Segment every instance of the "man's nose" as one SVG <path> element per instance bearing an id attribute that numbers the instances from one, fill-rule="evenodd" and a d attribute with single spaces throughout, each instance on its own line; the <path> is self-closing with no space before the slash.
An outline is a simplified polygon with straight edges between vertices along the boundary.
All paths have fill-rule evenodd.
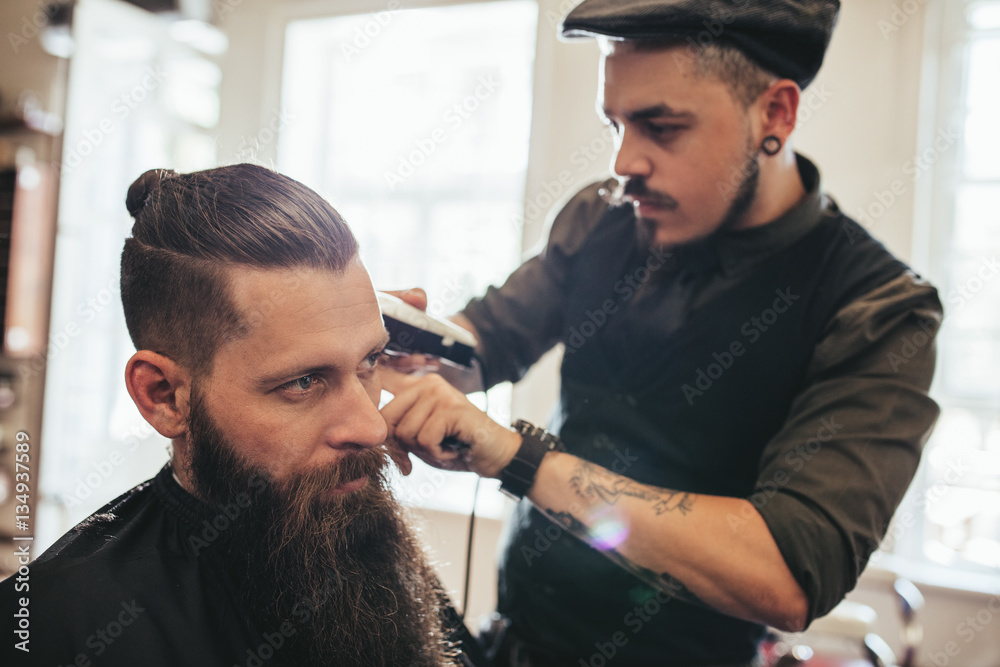
<path id="1" fill-rule="evenodd" d="M 645 152 L 640 139 L 632 129 L 624 129 L 620 137 L 612 161 L 612 169 L 617 177 L 650 177 L 652 169 L 652 164 Z"/>
<path id="2" fill-rule="evenodd" d="M 366 387 L 359 379 L 356 378 L 348 382 L 332 407 L 332 424 L 328 432 L 328 442 L 333 446 L 351 445 L 377 448 L 384 443 L 388 434 L 387 425 Z"/>

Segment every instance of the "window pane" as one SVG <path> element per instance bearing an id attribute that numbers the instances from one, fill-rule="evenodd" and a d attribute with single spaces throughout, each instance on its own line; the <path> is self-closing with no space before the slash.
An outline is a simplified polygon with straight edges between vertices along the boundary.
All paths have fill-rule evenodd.
<path id="1" fill-rule="evenodd" d="M 972 42 L 969 49 L 967 104 L 971 110 L 975 111 L 1000 108 L 1000 88 L 997 84 L 997 74 L 1000 70 L 1000 39 L 979 39 Z"/>
<path id="2" fill-rule="evenodd" d="M 1000 380 L 995 369 L 1000 368 L 1000 337 L 990 332 L 952 332 L 944 337 L 938 368 L 938 373 L 942 381 L 943 390 L 949 395 L 955 397 L 990 400 L 1000 398 Z"/>
<path id="3" fill-rule="evenodd" d="M 992 108 L 987 109 L 983 108 L 969 114 L 966 122 L 965 145 L 965 172 L 968 177 L 974 179 L 991 179 L 1000 180 L 1000 122 L 1000 102 Z"/>
<path id="4" fill-rule="evenodd" d="M 988 254 L 1000 249 L 1000 185 L 977 185 L 962 186 L 958 191 L 954 242 L 957 249 L 978 255 Z M 1000 154 L 994 160 L 1000 160 Z"/>
<path id="5" fill-rule="evenodd" d="M 970 9 L 968 16 L 970 25 L 975 29 L 979 30 L 1000 29 L 1000 5 L 995 3 L 975 5 Z"/>

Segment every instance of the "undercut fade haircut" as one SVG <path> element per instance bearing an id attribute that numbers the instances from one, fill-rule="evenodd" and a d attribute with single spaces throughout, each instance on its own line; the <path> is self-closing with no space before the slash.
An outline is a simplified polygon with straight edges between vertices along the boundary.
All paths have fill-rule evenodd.
<path id="1" fill-rule="evenodd" d="M 715 40 L 707 44 L 676 38 L 630 40 L 617 40 L 604 37 L 599 40 L 603 51 L 609 53 L 616 49 L 627 48 L 638 50 L 663 50 L 678 47 L 675 57 L 693 62 L 697 75 L 703 77 L 714 78 L 726 85 L 733 99 L 745 109 L 749 108 L 779 77 L 755 62 L 736 46 L 724 40 Z"/>
<path id="2" fill-rule="evenodd" d="M 249 319 L 235 306 L 230 289 L 231 269 L 241 267 L 264 269 L 319 268 L 341 274 L 358 254 L 358 243 L 339 213 L 317 193 L 291 178 L 257 165 L 240 164 L 186 174 L 151 169 L 130 186 L 125 204 L 135 221 L 121 257 L 121 293 L 127 329 L 137 350 L 148 349 L 173 359 L 197 377 L 210 371 L 214 354 L 225 341 L 240 338 L 249 331 Z"/>

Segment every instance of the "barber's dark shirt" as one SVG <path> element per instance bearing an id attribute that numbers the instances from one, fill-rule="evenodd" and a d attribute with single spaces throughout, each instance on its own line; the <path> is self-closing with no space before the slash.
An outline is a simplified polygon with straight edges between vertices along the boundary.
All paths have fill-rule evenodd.
<path id="1" fill-rule="evenodd" d="M 863 283 L 870 286 L 835 308 L 827 319 L 805 318 L 817 334 L 809 341 L 788 338 L 786 359 L 768 328 L 789 303 L 776 301 L 775 312 L 755 311 L 764 318 L 739 327 L 752 304 L 740 304 L 731 340 L 757 351 L 763 343 L 778 348 L 772 367 L 780 371 L 794 353 L 805 360 L 795 393 L 775 408 L 783 417 L 761 442 L 747 440 L 746 448 L 761 452 L 745 471 L 727 470 L 728 461 L 704 461 L 704 450 L 715 445 L 685 436 L 691 451 L 656 452 L 657 458 L 691 465 L 689 479 L 679 479 L 675 468 L 665 468 L 660 486 L 707 494 L 751 480 L 741 496 L 752 499 L 809 602 L 809 620 L 825 613 L 851 590 L 915 473 L 921 448 L 939 411 L 927 394 L 935 366 L 934 338 L 943 314 L 936 290 L 897 262 L 900 268 Z M 565 344 L 563 402 L 555 419 L 556 429 L 589 419 L 580 391 L 567 391 L 567 369 L 587 376 L 592 406 L 633 400 L 629 392 L 618 388 L 622 367 L 655 378 L 660 349 L 691 325 L 702 326 L 705 314 L 764 277 L 776 275 L 775 262 L 799 260 L 795 252 L 829 229 L 844 230 L 839 242 L 872 248 L 873 241 L 823 193 L 816 167 L 799 155 L 799 171 L 807 190 L 806 198 L 781 218 L 758 228 L 725 231 L 668 257 L 647 252 L 650 270 L 609 275 L 621 278 L 603 315 L 599 305 L 567 318 L 567 302 L 580 301 L 580 283 L 607 263 L 618 266 L 622 258 L 596 252 L 592 238 L 600 233 L 610 247 L 626 247 L 617 235 L 635 234 L 631 211 L 615 212 L 599 197 L 599 183 L 580 191 L 555 218 L 544 251 L 521 266 L 505 283 L 469 305 L 464 312 L 480 334 L 487 384 L 519 379 L 538 358 L 557 343 Z M 710 664 L 748 658 L 746 627 L 680 603 L 643 621 L 640 614 L 623 614 L 618 597 L 632 596 L 638 610 L 644 602 L 641 586 L 611 593 L 605 563 L 561 538 L 549 544 L 536 512 L 524 501 L 510 530 L 501 567 L 500 608 L 513 617 L 515 630 L 533 646 L 569 664 L 587 663 L 619 631 L 627 640 L 606 663 L 627 665 Z M 690 341 L 689 354 L 704 357 L 706 374 L 672 378 L 678 400 L 696 402 L 719 397 L 718 378 L 727 363 L 745 363 Z M 611 457 L 641 435 L 607 433 L 606 467 L 655 486 L 654 471 Z M 566 443 L 569 451 L 594 461 L 602 455 L 589 433 L 570 428 Z M 865 275 L 866 267 L 849 266 L 860 256 L 847 252 L 834 256 L 832 275 Z M 767 401 L 768 377 L 761 376 L 760 387 L 744 386 L 746 402 Z M 598 344 L 604 353 L 586 356 L 606 364 L 606 369 L 583 369 L 577 360 Z M 593 563 L 592 575 L 582 574 L 572 587 L 565 579 L 585 561 Z M 812 300 L 819 302 L 840 286 L 813 285 Z M 728 417 L 724 411 L 706 418 L 705 433 Z M 770 285 L 766 292 L 779 301 L 784 283 Z M 652 453 L 634 450 L 630 453 L 648 462 Z M 885 250 L 874 250 L 875 255 L 895 263 Z M 733 644 L 726 633 L 737 633 L 744 638 Z M 630 217 L 610 225 L 609 215 Z"/>

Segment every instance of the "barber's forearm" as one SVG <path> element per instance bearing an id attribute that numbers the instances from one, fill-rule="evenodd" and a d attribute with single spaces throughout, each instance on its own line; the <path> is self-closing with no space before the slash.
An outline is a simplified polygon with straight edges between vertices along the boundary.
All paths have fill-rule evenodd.
<path id="1" fill-rule="evenodd" d="M 627 535 L 615 551 L 640 568 L 672 576 L 706 604 L 726 614 L 795 631 L 805 622 L 807 604 L 804 594 L 787 567 L 765 523 L 748 500 L 677 492 L 641 484 L 568 454 L 553 452 L 544 458 L 529 496 L 535 505 L 554 514 L 568 514 L 588 529 L 608 518 L 622 523 Z M 728 518 L 741 517 L 737 525 Z"/>

